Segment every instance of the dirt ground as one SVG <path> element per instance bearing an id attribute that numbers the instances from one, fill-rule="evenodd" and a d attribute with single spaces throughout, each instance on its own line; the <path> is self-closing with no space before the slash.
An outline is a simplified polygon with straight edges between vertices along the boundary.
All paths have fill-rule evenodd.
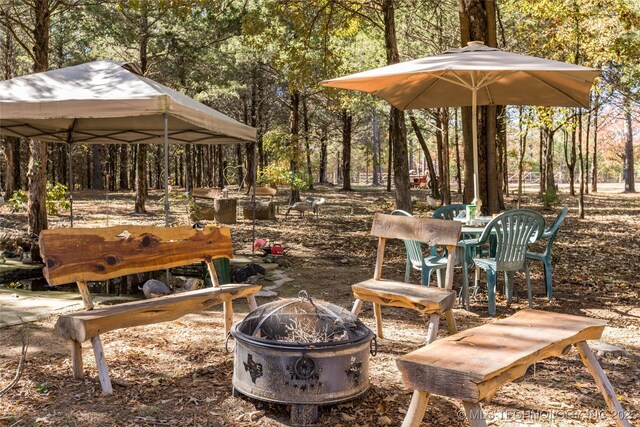
<path id="1" fill-rule="evenodd" d="M 178 321 L 114 331 L 101 335 L 114 384 L 114 395 L 102 396 L 90 344 L 84 343 L 85 380 L 72 380 L 68 345 L 53 332 L 54 319 L 0 330 L 0 389 L 14 377 L 23 333 L 31 335 L 24 371 L 17 385 L 0 398 L 0 426 L 48 425 L 73 426 L 157 425 L 194 426 L 289 426 L 288 406 L 269 404 L 231 395 L 233 356 L 225 352 L 221 308 L 209 312 L 187 315 Z M 577 219 L 577 199 L 561 194 L 562 203 L 552 211 L 543 211 L 533 195 L 526 197 L 526 206 L 540 211 L 549 222 L 563 204 L 572 207 L 554 247 L 554 301 L 545 299 L 542 267 L 532 263 L 535 308 L 594 317 L 609 321 L 602 340 L 628 350 L 629 356 L 606 354 L 599 359 L 633 424 L 640 424 L 640 307 L 638 300 L 640 285 L 640 195 L 612 194 L 587 195 L 587 220 Z M 278 289 L 279 297 L 290 297 L 305 289 L 312 297 L 350 308 L 353 300 L 349 285 L 372 276 L 376 242 L 368 233 L 373 212 L 389 212 L 394 207 L 393 196 L 380 189 L 361 188 L 348 194 L 329 187 L 304 194 L 328 199 L 317 219 L 291 217 L 285 219 L 282 207 L 277 222 L 259 222 L 256 228 L 257 236 L 281 241 L 290 247 L 287 275 L 295 279 Z M 531 367 L 524 378 L 502 388 L 491 403 L 484 406 L 489 425 L 615 426 L 601 395 L 574 350 L 562 359 L 552 358 Z M 319 426 L 400 426 L 412 394 L 403 387 L 395 358 L 423 346 L 427 319 L 409 310 L 383 308 L 386 339 L 379 340 L 379 353 L 371 359 L 371 388 L 364 397 L 345 404 L 320 408 Z M 77 228 L 128 223 L 161 225 L 163 221 L 158 193 L 151 192 L 149 215 L 133 215 L 133 194 L 123 193 L 110 194 L 87 192 L 76 195 L 75 211 Z M 425 426 L 467 426 L 460 402 L 432 396 L 423 422 Z M 455 316 L 460 330 L 495 320 L 487 315 L 485 292 L 481 292 L 469 311 L 455 309 Z M 404 271 L 404 249 L 401 243 L 389 243 L 386 277 L 401 279 Z M 498 295 L 498 319 L 527 306 L 525 276 L 516 275 L 518 297 L 508 309 L 504 298 Z M 231 228 L 237 253 L 246 253 L 251 241 L 251 222 L 242 220 Z M 172 205 L 172 223 L 186 224 L 186 207 L 177 202 Z M 5 222 L 24 226 L 25 214 L 12 214 L 0 207 Z M 430 215 L 423 192 L 417 191 L 416 214 Z M 235 301 L 236 320 L 241 320 L 248 310 L 245 301 Z M 367 304 L 361 315 L 366 324 L 374 328 L 373 311 Z M 52 218 L 51 227 L 68 226 L 68 216 Z M 273 299 L 260 298 L 259 305 Z M 443 325 L 439 336 L 447 334 Z M 462 275 L 456 270 L 456 283 Z"/>

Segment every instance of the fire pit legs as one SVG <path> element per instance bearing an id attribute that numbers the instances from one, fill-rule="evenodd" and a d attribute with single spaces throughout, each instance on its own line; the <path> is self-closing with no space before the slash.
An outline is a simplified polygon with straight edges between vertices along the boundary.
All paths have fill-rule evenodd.
<path id="1" fill-rule="evenodd" d="M 318 418 L 318 409 L 317 405 L 297 404 L 292 404 L 291 407 L 291 421 L 293 425 L 298 426 L 302 426 L 311 425 L 316 423 Z"/>

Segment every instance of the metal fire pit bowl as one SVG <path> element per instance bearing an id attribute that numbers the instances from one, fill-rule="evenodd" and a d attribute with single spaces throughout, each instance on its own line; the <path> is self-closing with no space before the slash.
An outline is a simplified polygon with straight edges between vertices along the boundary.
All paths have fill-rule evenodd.
<path id="1" fill-rule="evenodd" d="M 369 387 L 369 355 L 375 355 L 377 346 L 374 333 L 354 315 L 341 307 L 322 301 L 311 300 L 303 290 L 297 299 L 285 299 L 263 305 L 247 315 L 245 319 L 234 324 L 229 334 L 235 338 L 233 385 L 234 396 L 239 392 L 254 399 L 291 405 L 291 420 L 294 425 L 303 425 L 317 422 L 317 405 L 329 405 L 353 399 L 365 393 Z"/>

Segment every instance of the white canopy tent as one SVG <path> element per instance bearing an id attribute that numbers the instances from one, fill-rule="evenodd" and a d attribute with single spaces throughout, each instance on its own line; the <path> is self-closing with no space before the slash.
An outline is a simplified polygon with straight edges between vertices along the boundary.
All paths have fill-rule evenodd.
<path id="1" fill-rule="evenodd" d="M 253 142 L 256 138 L 256 129 L 239 122 L 174 90 L 142 76 L 138 68 L 133 64 L 105 60 L 39 73 L 23 76 L 0 82 L 0 136 L 11 136 L 31 138 L 43 141 L 80 144 L 164 143 L 165 183 L 169 181 L 168 144 L 232 144 Z M 165 226 L 168 222 L 168 188 L 165 184 Z"/>

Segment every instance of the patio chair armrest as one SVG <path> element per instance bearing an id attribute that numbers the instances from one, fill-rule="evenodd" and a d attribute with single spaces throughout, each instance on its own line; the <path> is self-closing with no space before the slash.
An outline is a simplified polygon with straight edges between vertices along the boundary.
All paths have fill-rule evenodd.
<path id="1" fill-rule="evenodd" d="M 478 245 L 482 243 L 478 238 L 473 238 L 475 239 L 466 239 L 460 240 L 458 244 L 461 246 L 465 246 L 466 247 L 470 246 L 474 246 Z"/>

